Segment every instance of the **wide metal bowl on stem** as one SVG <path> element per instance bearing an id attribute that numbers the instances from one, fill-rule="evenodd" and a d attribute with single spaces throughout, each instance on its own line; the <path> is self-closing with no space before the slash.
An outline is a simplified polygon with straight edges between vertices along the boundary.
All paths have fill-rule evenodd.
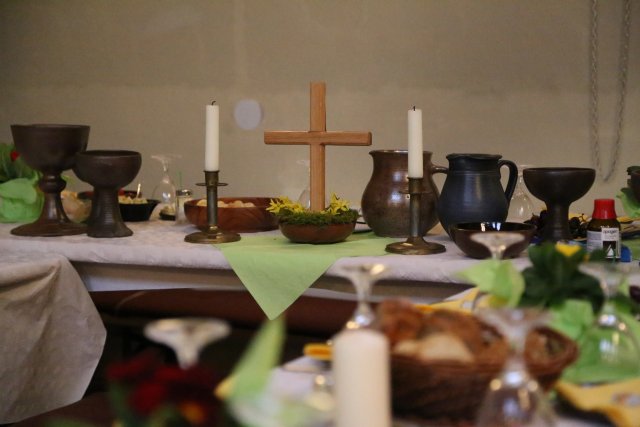
<path id="1" fill-rule="evenodd" d="M 568 215 L 570 204 L 584 196 L 592 186 L 595 179 L 595 170 L 590 168 L 568 167 L 536 167 L 524 169 L 523 174 L 524 182 L 532 195 L 546 203 L 548 218 L 542 232 L 542 240 L 547 241 L 554 241 L 571 240 Z"/>
<path id="2" fill-rule="evenodd" d="M 88 142 L 90 127 L 85 125 L 43 124 L 31 124 L 29 125 L 12 125 L 11 130 L 16 149 L 27 165 L 43 174 L 38 183 L 39 187 L 44 193 L 44 203 L 40 216 L 35 222 L 14 228 L 11 233 L 15 235 L 28 236 L 58 236 L 82 234 L 87 230 L 85 225 L 72 222 L 64 212 L 60 194 L 67 184 L 61 177 L 62 172 L 73 167 L 75 163 L 75 154 L 85 150 Z"/>
<path id="3" fill-rule="evenodd" d="M 74 170 L 78 178 L 90 184 L 94 187 L 92 202 L 92 208 L 88 223 L 87 235 L 93 237 L 107 238 L 114 237 L 124 237 L 132 235 L 133 231 L 126 226 L 121 215 L 118 198 L 118 191 L 132 181 L 139 172 L 141 165 L 141 156 L 139 152 L 124 150 L 90 150 L 78 154 Z"/>

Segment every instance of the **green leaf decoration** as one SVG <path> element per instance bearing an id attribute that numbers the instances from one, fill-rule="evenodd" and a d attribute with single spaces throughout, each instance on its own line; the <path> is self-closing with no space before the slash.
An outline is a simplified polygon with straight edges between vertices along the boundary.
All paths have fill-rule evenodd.
<path id="1" fill-rule="evenodd" d="M 272 370 L 279 362 L 285 335 L 285 326 L 283 316 L 279 316 L 278 318 L 268 321 L 261 327 L 231 374 L 232 382 L 228 400 L 252 399 L 261 394 L 267 385 Z"/>

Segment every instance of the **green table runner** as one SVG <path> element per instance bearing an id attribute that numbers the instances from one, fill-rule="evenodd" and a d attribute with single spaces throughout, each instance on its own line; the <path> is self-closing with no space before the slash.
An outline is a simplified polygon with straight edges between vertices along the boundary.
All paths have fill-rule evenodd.
<path id="1" fill-rule="evenodd" d="M 236 274 L 268 317 L 273 320 L 286 309 L 338 259 L 345 257 L 386 255 L 385 246 L 397 239 L 376 237 L 372 232 L 360 234 L 353 234 L 345 241 L 337 244 L 317 245 L 292 243 L 282 236 L 244 236 L 237 242 L 214 245 L 222 252 Z"/>

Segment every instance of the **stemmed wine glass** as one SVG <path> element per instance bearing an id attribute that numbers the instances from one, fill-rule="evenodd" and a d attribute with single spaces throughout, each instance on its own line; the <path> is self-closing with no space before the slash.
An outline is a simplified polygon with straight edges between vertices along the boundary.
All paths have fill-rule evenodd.
<path id="1" fill-rule="evenodd" d="M 611 299 L 616 293 L 626 274 L 622 265 L 607 261 L 603 262 L 587 262 L 580 265 L 580 270 L 597 278 L 604 293 L 604 303 L 592 326 L 586 330 L 578 340 L 580 355 L 576 363 L 569 367 L 565 374 L 565 378 L 577 383 L 596 383 L 619 380 L 640 375 L 640 345 L 630 331 L 628 325 L 624 322 L 616 311 Z"/>
<path id="2" fill-rule="evenodd" d="M 155 154 L 150 156 L 151 158 L 160 162 L 163 169 L 163 174 L 161 180 L 154 189 L 152 194 L 152 198 L 160 200 L 161 213 L 165 214 L 170 217 L 175 215 L 175 207 L 176 187 L 169 173 L 170 167 L 172 161 L 181 157 L 179 154 Z"/>
<path id="3" fill-rule="evenodd" d="M 357 297 L 357 305 L 356 309 L 351 317 L 345 325 L 345 329 L 358 329 L 370 327 L 375 319 L 375 315 L 369 303 L 373 284 L 388 274 L 389 270 L 388 266 L 378 263 L 372 264 L 356 264 L 346 265 L 338 267 L 338 274 L 350 280 L 355 288 Z"/>
<path id="4" fill-rule="evenodd" d="M 145 336 L 150 339 L 159 343 L 165 344 L 174 350 L 179 364 L 182 369 L 186 369 L 194 365 L 198 362 L 200 351 L 208 344 L 223 338 L 229 334 L 230 328 L 227 322 L 218 319 L 200 318 L 174 318 L 172 319 L 163 319 L 151 322 L 147 324 L 144 330 Z"/>
<path id="5" fill-rule="evenodd" d="M 555 426 L 555 415 L 544 395 L 540 385 L 530 374 L 527 369 L 524 354 L 527 335 L 537 326 L 544 324 L 549 317 L 544 311 L 533 308 L 495 308 L 478 310 L 477 314 L 481 319 L 497 328 L 509 343 L 510 353 L 501 373 L 491 381 L 476 418 L 476 427 L 515 427 L 534 426 L 538 427 Z"/>

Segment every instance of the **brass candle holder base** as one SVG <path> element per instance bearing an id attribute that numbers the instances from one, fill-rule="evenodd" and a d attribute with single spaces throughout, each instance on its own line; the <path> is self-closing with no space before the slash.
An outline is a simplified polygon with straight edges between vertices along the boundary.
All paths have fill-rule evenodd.
<path id="1" fill-rule="evenodd" d="M 446 252 L 446 248 L 440 244 L 431 242 L 427 242 L 421 237 L 417 236 L 413 236 L 408 238 L 406 242 L 398 242 L 387 245 L 385 249 L 387 252 L 404 255 L 428 255 Z"/>
<path id="2" fill-rule="evenodd" d="M 242 238 L 238 233 L 226 232 L 215 226 L 210 226 L 207 230 L 192 233 L 186 236 L 184 240 L 189 243 L 212 244 L 238 241 Z"/>
<path id="3" fill-rule="evenodd" d="M 387 252 L 404 255 L 427 255 L 445 252 L 446 248 L 441 244 L 430 242 L 426 242 L 420 234 L 419 230 L 420 214 L 420 200 L 423 193 L 422 184 L 422 178 L 413 178 L 409 177 L 408 189 L 407 193 L 410 197 L 410 235 L 405 242 L 398 242 L 389 244 L 384 248 Z"/>
<path id="4" fill-rule="evenodd" d="M 225 186 L 228 184 L 219 182 L 219 171 L 204 171 L 205 175 L 205 183 L 198 183 L 197 186 L 205 186 L 207 191 L 207 215 L 208 225 L 206 230 L 195 232 L 185 236 L 184 241 L 189 243 L 204 244 L 211 244 L 232 242 L 241 240 L 241 236 L 236 233 L 224 231 L 217 226 L 218 212 L 217 210 L 218 194 L 217 190 L 218 186 Z"/>

